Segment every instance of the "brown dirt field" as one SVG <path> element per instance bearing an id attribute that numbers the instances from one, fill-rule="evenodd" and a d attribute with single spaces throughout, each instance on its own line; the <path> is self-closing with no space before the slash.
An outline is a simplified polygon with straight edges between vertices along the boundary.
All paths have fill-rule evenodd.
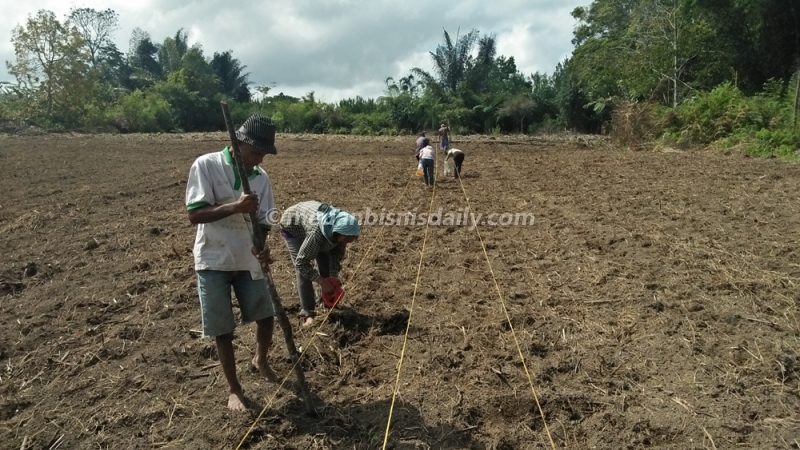
<path id="1" fill-rule="evenodd" d="M 225 409 L 226 388 L 211 340 L 198 338 L 200 322 L 191 250 L 194 236 L 183 205 L 186 176 L 194 157 L 223 147 L 225 134 L 0 137 L 0 407 L 0 446 L 4 449 L 235 449 L 268 449 L 381 449 L 400 358 L 404 354 L 388 442 L 393 449 L 541 449 L 554 447 L 584 449 L 800 449 L 800 239 L 800 171 L 797 164 L 711 153 L 637 152 L 612 148 L 587 138 L 455 140 L 466 152 L 464 187 L 473 213 L 533 212 L 537 219 L 532 226 L 480 227 L 491 271 L 476 231 L 462 225 L 443 225 L 425 226 L 368 226 L 350 251 L 343 276 L 348 295 L 320 329 L 300 329 L 290 260 L 279 236 L 271 236 L 276 284 L 292 321 L 297 343 L 309 349 L 302 363 L 320 415 L 308 417 L 292 383 L 281 388 L 261 381 L 249 365 L 254 349 L 254 326 L 237 328 L 237 361 L 243 386 L 259 406 L 252 413 L 232 414 Z M 280 209 L 313 197 L 351 211 L 458 211 L 468 205 L 456 180 L 440 178 L 434 195 L 410 174 L 413 137 L 370 139 L 279 135 L 279 154 L 266 159 Z M 280 375 L 290 374 L 290 361 L 279 329 L 271 359 Z M 415 282 L 421 253 L 424 257 L 416 297 Z M 259 421 L 254 419 L 275 393 L 275 399 Z M 404 334 L 410 317 L 410 330 L 403 354 Z"/>

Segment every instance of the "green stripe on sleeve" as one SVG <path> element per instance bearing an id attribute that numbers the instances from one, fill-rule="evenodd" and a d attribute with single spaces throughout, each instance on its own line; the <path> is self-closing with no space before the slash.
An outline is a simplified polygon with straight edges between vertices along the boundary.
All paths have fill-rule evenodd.
<path id="1" fill-rule="evenodd" d="M 211 205 L 210 204 L 206 202 L 196 202 L 198 203 L 193 203 L 187 206 L 187 211 L 189 211 L 201 208 L 207 206 Z"/>

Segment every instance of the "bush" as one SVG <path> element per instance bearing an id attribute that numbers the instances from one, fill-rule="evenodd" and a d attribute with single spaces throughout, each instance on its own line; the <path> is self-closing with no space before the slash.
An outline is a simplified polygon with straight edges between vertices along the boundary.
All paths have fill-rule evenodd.
<path id="1" fill-rule="evenodd" d="M 391 119 L 390 114 L 387 110 L 382 112 L 368 113 L 359 113 L 352 116 L 353 126 L 352 124 L 351 134 L 356 135 L 366 135 L 368 136 L 380 134 L 382 129 L 385 134 L 388 129 L 396 130 Z"/>
<path id="2" fill-rule="evenodd" d="M 182 131 L 194 131 L 220 128 L 224 124 L 219 103 L 202 96 L 197 91 L 190 91 L 180 78 L 171 76 L 170 80 L 158 82 L 151 88 L 147 90 L 147 95 L 163 99 L 169 105 L 171 112 L 171 127 L 163 131 L 171 131 L 175 129 Z"/>
<path id="3" fill-rule="evenodd" d="M 168 131 L 173 128 L 172 114 L 170 105 L 166 100 L 155 94 L 146 94 L 140 90 L 136 90 L 120 99 L 114 114 L 114 124 L 121 132 L 149 132 Z"/>
<path id="4" fill-rule="evenodd" d="M 285 119 L 283 115 L 280 111 L 278 111 L 273 114 L 271 118 L 272 120 L 276 125 L 277 132 L 278 131 L 283 131 L 283 124 L 285 121 Z"/>
<path id="5" fill-rule="evenodd" d="M 754 155 L 765 156 L 796 157 L 800 148 L 800 135 L 788 129 L 774 130 L 762 129 L 756 133 L 755 140 L 757 141 L 747 147 L 747 152 Z"/>
<path id="6" fill-rule="evenodd" d="M 638 148 L 662 134 L 665 127 L 663 118 L 664 114 L 659 114 L 657 105 L 653 103 L 644 103 L 634 102 L 616 99 L 612 109 L 612 119 L 610 133 L 613 140 L 619 144 L 632 148 Z"/>
<path id="7" fill-rule="evenodd" d="M 527 134 L 554 134 L 559 132 L 565 128 L 565 125 L 562 120 L 546 115 L 541 122 L 535 122 L 528 126 Z"/>
<path id="8" fill-rule="evenodd" d="M 752 122 L 744 96 L 739 89 L 728 82 L 716 87 L 709 93 L 701 93 L 678 107 L 676 111 L 684 133 L 692 144 L 707 144 L 731 135 L 737 128 L 747 128 L 751 126 Z"/>
<path id="9" fill-rule="evenodd" d="M 790 109 L 789 105 L 786 101 L 785 89 L 782 83 L 771 80 L 765 84 L 763 92 L 748 99 L 749 113 L 749 119 L 756 129 L 763 129 L 761 128 L 774 129 L 788 125 L 790 121 L 789 116 Z"/>
<path id="10" fill-rule="evenodd" d="M 19 123 L 29 122 L 36 116 L 38 107 L 35 100 L 31 97 L 27 98 L 23 96 L 15 94 L 4 94 L 0 96 L 0 120 Z"/>
<path id="11" fill-rule="evenodd" d="M 113 126 L 114 122 L 113 114 L 103 105 L 89 104 L 85 109 L 82 119 L 82 127 L 88 131 L 106 131 Z"/>

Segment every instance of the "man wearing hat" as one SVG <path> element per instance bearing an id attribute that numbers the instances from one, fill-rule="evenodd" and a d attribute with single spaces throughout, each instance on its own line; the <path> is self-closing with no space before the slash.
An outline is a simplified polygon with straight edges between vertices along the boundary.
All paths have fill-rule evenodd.
<path id="1" fill-rule="evenodd" d="M 440 127 L 438 131 L 439 139 L 439 145 L 442 152 L 447 153 L 450 147 L 450 138 L 449 134 L 450 130 L 445 123 L 441 123 Z"/>
<path id="2" fill-rule="evenodd" d="M 193 251 L 202 319 L 203 337 L 215 337 L 219 360 L 229 386 L 228 408 L 235 411 L 247 410 L 244 392 L 238 380 L 232 342 L 235 323 L 231 299 L 231 289 L 235 294 L 243 322 L 257 322 L 256 336 L 257 346 L 253 364 L 268 381 L 279 381 L 267 360 L 267 353 L 271 345 L 274 325 L 274 311 L 260 263 L 270 261 L 269 249 L 265 242 L 263 253 L 255 254 L 249 229 L 250 213 L 257 212 L 258 226 L 263 229 L 265 238 L 271 227 L 270 212 L 275 208 L 271 183 L 267 174 L 259 165 L 267 154 L 276 154 L 275 139 L 275 124 L 268 118 L 255 114 L 248 118 L 236 133 L 242 158 L 252 192 L 244 194 L 231 149 L 227 147 L 221 151 L 200 156 L 195 161 L 190 170 L 186 191 L 186 205 L 190 222 L 198 227 Z"/>

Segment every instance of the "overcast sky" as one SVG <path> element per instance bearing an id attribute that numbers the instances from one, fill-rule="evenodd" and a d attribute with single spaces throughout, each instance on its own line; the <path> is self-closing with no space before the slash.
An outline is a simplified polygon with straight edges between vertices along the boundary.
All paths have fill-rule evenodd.
<path id="1" fill-rule="evenodd" d="M 53 11 L 60 20 L 74 7 L 88 7 L 100 10 L 111 8 L 119 14 L 119 28 L 114 35 L 114 40 L 121 51 L 127 53 L 132 29 L 138 27 L 149 33 L 156 43 L 183 27 L 191 44 L 201 43 L 206 57 L 229 49 L 245 66 L 254 85 L 275 85 L 274 92 L 300 97 L 313 90 L 318 100 L 332 102 L 359 95 L 370 99 L 384 94 L 386 77 L 400 78 L 407 75 L 414 66 L 431 72 L 430 52 L 443 42 L 443 29 L 453 37 L 476 28 L 482 35 L 495 34 L 497 41 L 498 55 L 513 56 L 520 71 L 527 76 L 537 71 L 552 74 L 557 64 L 570 55 L 573 49 L 571 42 L 575 21 L 569 13 L 577 6 L 589 6 L 591 0 L 464 0 L 460 1 L 420 0 L 248 0 L 233 1 L 213 0 L 87 0 L 75 2 L 64 0 L 0 0 L 0 62 L 14 59 L 11 30 L 41 9 Z M 0 81 L 13 81 L 3 65 L 0 69 Z"/>

